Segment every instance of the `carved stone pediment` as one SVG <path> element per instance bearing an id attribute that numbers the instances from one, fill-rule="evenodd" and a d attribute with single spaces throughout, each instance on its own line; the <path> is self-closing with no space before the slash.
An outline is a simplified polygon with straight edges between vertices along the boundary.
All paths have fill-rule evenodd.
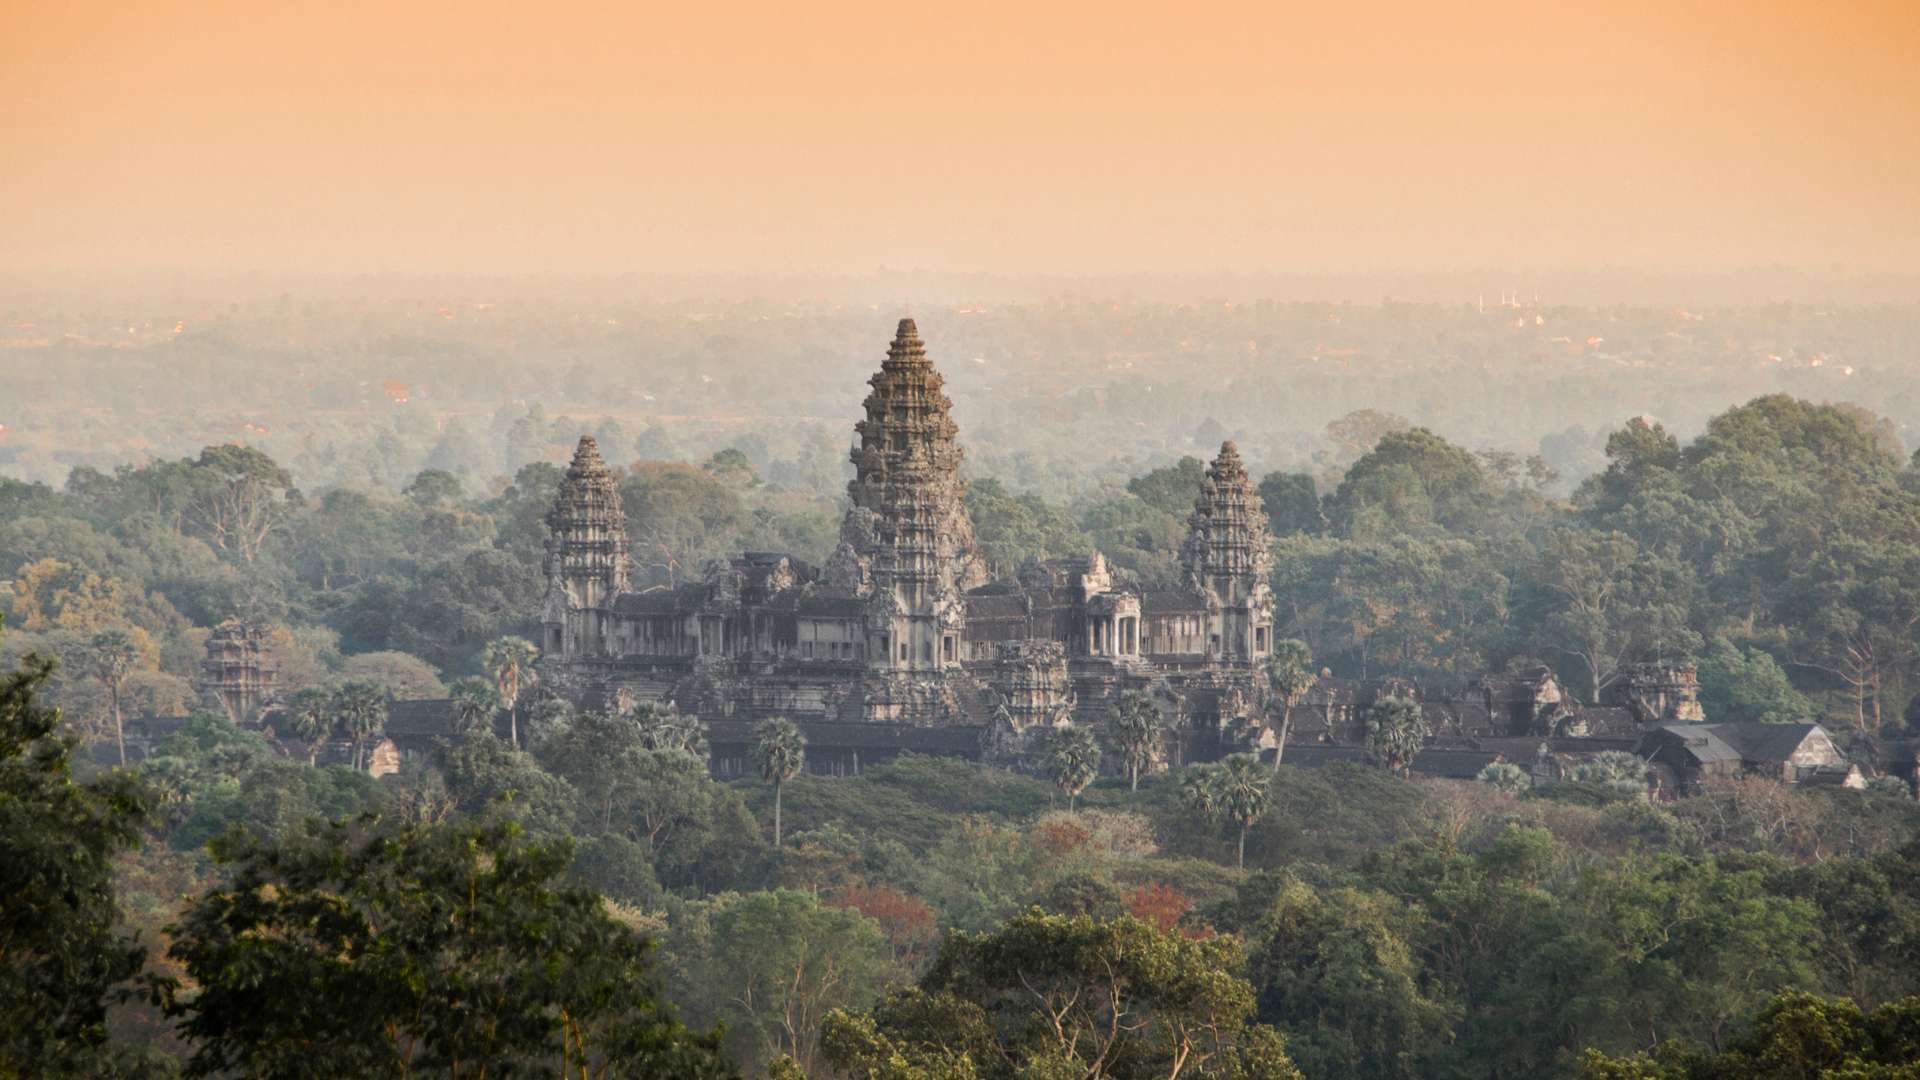
<path id="1" fill-rule="evenodd" d="M 823 571 L 823 579 L 827 585 L 864 595 L 872 587 L 870 561 L 862 556 L 853 545 L 843 542 L 832 553 Z"/>
<path id="2" fill-rule="evenodd" d="M 866 617 L 871 627 L 883 627 L 889 625 L 894 618 L 903 612 L 893 588 L 874 588 L 867 596 Z"/>

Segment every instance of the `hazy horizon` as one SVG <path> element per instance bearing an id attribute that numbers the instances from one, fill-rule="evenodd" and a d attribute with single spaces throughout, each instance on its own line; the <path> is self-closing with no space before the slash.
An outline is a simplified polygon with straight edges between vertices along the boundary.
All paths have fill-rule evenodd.
<path id="1" fill-rule="evenodd" d="M 1081 5 L 914 13 L 875 6 L 775 12 L 524 10 L 502 5 L 328 5 L 323 12 L 164 2 L 137 10 L 29 3 L 0 44 L 0 127 L 13 151 L 0 183 L 0 271 L 615 275 L 626 273 L 865 276 L 883 267 L 1000 275 L 1337 275 L 1562 274 L 1598 266 L 1668 276 L 1787 266 L 1840 276 L 1920 273 L 1920 126 L 1911 121 L 1920 99 L 1920 8 L 1908 3 L 1609 5 L 1576 12 L 1377 4 L 1359 8 L 1138 13 Z"/>

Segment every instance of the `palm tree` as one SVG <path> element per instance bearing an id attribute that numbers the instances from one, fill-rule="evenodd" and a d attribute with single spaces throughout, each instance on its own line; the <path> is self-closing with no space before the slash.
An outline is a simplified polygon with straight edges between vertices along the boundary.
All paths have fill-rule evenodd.
<path id="1" fill-rule="evenodd" d="M 784 717 L 773 717 L 755 727 L 754 759 L 764 780 L 774 785 L 774 837 L 776 849 L 782 847 L 782 825 L 781 821 L 782 791 L 784 783 L 799 775 L 804 766 L 806 739 L 798 726 Z"/>
<path id="2" fill-rule="evenodd" d="M 1218 774 L 1221 766 L 1214 764 L 1197 764 L 1186 769 L 1181 778 L 1180 791 L 1182 802 L 1198 815 L 1211 820 L 1218 812 L 1219 793 Z"/>
<path id="3" fill-rule="evenodd" d="M 1216 804 L 1224 815 L 1239 826 L 1237 866 L 1243 868 L 1246 839 L 1250 827 L 1264 815 L 1270 802 L 1273 777 L 1270 771 L 1262 767 L 1257 757 L 1251 754 L 1235 754 L 1223 760 L 1214 776 Z"/>
<path id="4" fill-rule="evenodd" d="M 1405 698 L 1385 698 L 1376 703 L 1368 712 L 1366 745 L 1375 758 L 1392 773 L 1403 776 L 1407 774 L 1415 757 L 1431 733 L 1431 729 L 1418 704 Z"/>
<path id="5" fill-rule="evenodd" d="M 1627 751 L 1601 751 L 1574 768 L 1572 776 L 1573 781 L 1596 784 L 1620 795 L 1646 797 L 1649 762 Z"/>
<path id="6" fill-rule="evenodd" d="M 510 719 L 510 742 L 518 750 L 517 721 L 517 704 L 522 692 L 537 684 L 538 676 L 534 666 L 540 654 L 538 648 L 526 638 L 507 636 L 491 641 L 482 652 L 482 666 L 494 679 L 501 706 L 508 710 Z"/>
<path id="7" fill-rule="evenodd" d="M 1509 795 L 1519 795 L 1530 789 L 1532 781 L 1530 774 L 1519 766 L 1505 762 L 1493 762 L 1484 767 L 1477 775 L 1477 780 Z"/>
<path id="8" fill-rule="evenodd" d="M 138 662 L 138 650 L 131 636 L 122 630 L 110 629 L 94 634 L 88 643 L 87 666 L 90 672 L 108 691 L 120 765 L 127 764 L 122 709 L 122 694 L 126 680 Z"/>
<path id="9" fill-rule="evenodd" d="M 1122 694 L 1108 717 L 1106 732 L 1109 741 L 1117 751 L 1128 773 L 1130 792 L 1136 792 L 1141 773 L 1151 768 L 1158 760 L 1166 724 L 1159 708 L 1151 695 L 1143 691 L 1129 691 Z"/>
<path id="10" fill-rule="evenodd" d="M 485 678 L 469 676 L 454 683 L 450 690 L 450 707 L 455 730 L 462 733 L 480 730 L 492 732 L 492 717 L 500 702 L 494 684 Z"/>
<path id="11" fill-rule="evenodd" d="M 334 730 L 335 718 L 333 695 L 320 687 L 308 687 L 295 692 L 288 700 L 285 715 L 289 733 L 308 747 L 310 767 L 316 765 L 318 751 Z"/>
<path id="12" fill-rule="evenodd" d="M 633 705 L 624 715 L 638 730 L 643 744 L 650 750 L 684 753 L 704 760 L 708 752 L 705 726 L 697 717 L 682 713 L 672 705 L 647 702 Z"/>
<path id="13" fill-rule="evenodd" d="M 172 828 L 185 822 L 192 812 L 193 768 L 184 758 L 164 755 L 151 758 L 144 762 L 141 771 L 141 782 L 149 791 L 154 809 L 163 825 Z"/>
<path id="14" fill-rule="evenodd" d="M 356 680 L 343 683 L 333 694 L 333 712 L 340 729 L 352 739 L 354 751 L 353 761 L 356 770 L 364 769 L 364 748 L 366 740 L 383 727 L 387 711 L 387 695 L 379 685 L 365 681 Z"/>
<path id="15" fill-rule="evenodd" d="M 1294 639 L 1278 641 L 1264 666 L 1269 698 L 1269 706 L 1278 705 L 1280 712 L 1280 722 L 1276 730 L 1276 748 L 1274 765 L 1277 770 L 1282 761 L 1290 728 L 1291 712 L 1316 681 L 1310 650 L 1304 642 Z"/>
<path id="16" fill-rule="evenodd" d="M 1091 729 L 1077 726 L 1055 728 L 1047 740 L 1045 767 L 1056 786 L 1069 795 L 1069 811 L 1074 810 L 1076 796 L 1098 776 L 1101 754 L 1098 744 Z"/>

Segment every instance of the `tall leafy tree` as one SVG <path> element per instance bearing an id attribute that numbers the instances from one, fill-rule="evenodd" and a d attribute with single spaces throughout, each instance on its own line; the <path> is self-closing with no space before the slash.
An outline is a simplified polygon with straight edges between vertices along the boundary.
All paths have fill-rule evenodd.
<path id="1" fill-rule="evenodd" d="M 148 795 L 130 774 L 117 770 L 86 784 L 74 782 L 70 763 L 75 741 L 61 732 L 58 713 L 39 700 L 54 665 L 32 657 L 19 669 L 0 677 L 0 1074 L 19 1076 L 105 1076 L 106 1015 L 113 989 L 133 978 L 142 966 L 145 950 L 121 932 L 122 919 L 114 894 L 114 859 L 137 845 L 148 811 Z"/>
<path id="2" fill-rule="evenodd" d="M 1045 771 L 1056 787 L 1069 796 L 1069 810 L 1073 809 L 1077 795 L 1096 779 L 1099 773 L 1101 751 L 1092 729 L 1076 725 L 1056 727 L 1048 734 L 1044 759 Z"/>
<path id="3" fill-rule="evenodd" d="M 805 738 L 798 725 L 783 717 L 772 717 L 755 727 L 752 755 L 763 780 L 772 785 L 774 790 L 774 844 L 776 848 L 782 847 L 782 797 L 784 785 L 802 772 L 805 761 Z"/>
<path id="4" fill-rule="evenodd" d="M 532 687 L 539 680 L 534 666 L 540 652 L 532 642 L 518 636 L 506 636 L 490 642 L 482 652 L 481 665 L 493 678 L 498 692 L 500 705 L 508 711 L 510 724 L 510 743 L 518 749 L 517 705 L 523 691 Z"/>
<path id="5" fill-rule="evenodd" d="M 1287 1034 L 1289 1053 L 1309 1076 L 1412 1080 L 1440 1074 L 1431 1067 L 1432 1053 L 1452 1039 L 1455 1019 L 1442 987 L 1432 985 L 1419 953 L 1422 926 L 1417 910 L 1383 893 L 1346 887 L 1317 890 L 1284 875 L 1270 883 L 1275 890 L 1251 925 L 1243 928 L 1262 1019 Z"/>
<path id="6" fill-rule="evenodd" d="M 1346 535 L 1355 537 L 1430 525 L 1465 531 L 1485 511 L 1489 484 L 1478 457 L 1423 428 L 1388 432 L 1349 469 L 1330 502 L 1331 516 Z"/>
<path id="7" fill-rule="evenodd" d="M 1120 695 L 1110 712 L 1105 727 L 1105 733 L 1110 744 L 1114 747 L 1127 771 L 1130 791 L 1137 791 L 1140 775 L 1154 766 L 1160 758 L 1166 727 L 1166 720 L 1153 696 L 1146 691 L 1126 691 Z"/>
<path id="8" fill-rule="evenodd" d="M 458 477 L 444 470 L 431 468 L 418 472 L 401 492 L 419 506 L 427 508 L 440 508 L 456 504 L 462 496 L 462 486 Z"/>
<path id="9" fill-rule="evenodd" d="M 529 745 L 536 748 L 545 740 L 559 735 L 570 725 L 575 715 L 572 705 L 564 698 L 551 694 L 543 697 L 529 709 L 528 730 Z"/>
<path id="10" fill-rule="evenodd" d="M 123 767 L 127 764 L 122 706 L 123 690 L 138 661 L 138 650 L 132 637 L 122 629 L 107 629 L 94 634 L 89 641 L 85 654 L 85 668 L 108 693 L 119 761 Z"/>
<path id="11" fill-rule="evenodd" d="M 1795 1080 L 1806 1078 L 1893 1080 L 1913 1075 L 1920 1062 L 1920 998 L 1911 997 L 1883 1004 L 1868 1013 L 1850 998 L 1826 998 L 1807 992 L 1782 992 L 1771 1001 L 1750 1027 L 1717 1051 L 1675 1041 L 1663 1043 L 1652 1052 L 1614 1058 L 1591 1048 L 1584 1053 L 1577 1073 L 1579 1080 Z"/>
<path id="12" fill-rule="evenodd" d="M 1825 674 L 1843 684 L 1852 700 L 1856 727 L 1877 732 L 1886 722 L 1884 701 L 1891 696 L 1897 702 L 1915 658 L 1916 630 L 1920 630 L 1920 519 L 1905 538 L 1871 527 L 1848 531 L 1795 560 L 1783 609 L 1795 622 L 1789 637 L 1796 666 Z"/>
<path id="13" fill-rule="evenodd" d="M 260 556 L 270 536 L 288 522 L 299 499 L 289 472 L 261 451 L 248 447 L 226 445 L 206 447 L 190 467 L 194 493 L 188 516 L 208 542 L 223 553 L 229 553 L 252 565 Z"/>
<path id="14" fill-rule="evenodd" d="M 375 684 L 363 681 L 348 681 L 335 690 L 333 696 L 333 709 L 336 726 L 353 742 L 353 763 L 356 771 L 366 768 L 365 749 L 367 741 L 383 727 L 387 718 L 388 700 L 385 692 Z"/>
<path id="15" fill-rule="evenodd" d="M 1686 658 L 1699 651 L 1700 637 L 1687 625 L 1694 588 L 1691 571 L 1681 564 L 1645 551 L 1626 533 L 1560 529 L 1547 536 L 1533 577 L 1544 599 L 1544 632 L 1555 648 L 1578 661 L 1587 670 L 1589 703 L 1597 703 L 1604 688 L 1617 678 L 1624 664 L 1636 660 Z"/>
<path id="16" fill-rule="evenodd" d="M 563 733 L 539 747 L 539 757 L 550 770 L 572 783 L 586 802 L 582 815 L 582 830 L 597 833 L 613 830 L 616 810 L 625 811 L 647 781 L 650 751 L 632 723 L 597 711 L 579 714 Z"/>
<path id="17" fill-rule="evenodd" d="M 822 1043 L 829 1063 L 854 1080 L 1013 1080 L 1017 1077 L 1070 1077 L 1145 1080 L 1149 1077 L 1300 1080 L 1279 1033 L 1254 1021 L 1255 994 L 1243 975 L 1244 956 L 1234 938 L 1193 940 L 1126 915 L 1100 922 L 1089 916 L 1050 915 L 1036 910 L 1015 918 L 991 934 L 950 934 L 932 968 L 916 988 L 897 993 L 867 1014 L 836 1010 L 828 1019 Z"/>
<path id="18" fill-rule="evenodd" d="M 635 463 L 621 482 L 621 496 L 627 519 L 634 524 L 633 551 L 636 568 L 661 584 L 676 585 L 688 575 L 697 575 L 704 560 L 724 554 L 733 538 L 748 525 L 750 516 L 739 492 L 705 470 L 679 462 L 644 461 Z"/>
<path id="19" fill-rule="evenodd" d="M 1035 494 L 1015 494 L 996 478 L 984 477 L 970 483 L 964 500 L 983 554 L 996 577 L 1012 578 L 1027 561 L 1083 553 L 1091 548 L 1091 542 L 1069 515 Z"/>
<path id="20" fill-rule="evenodd" d="M 1725 637 L 1715 637 L 1698 666 L 1701 703 L 1707 715 L 1717 721 L 1799 722 L 1817 716 L 1813 702 L 1796 688 L 1772 655 L 1761 649 L 1737 646 Z"/>
<path id="21" fill-rule="evenodd" d="M 227 837 L 212 848 L 229 878 L 189 904 L 172 930 L 171 955 L 194 986 L 162 979 L 158 990 L 193 1051 L 187 1071 L 194 1076 L 243 1075 L 272 1077 L 541 1075 L 723 1077 L 734 1072 L 719 1055 L 716 1037 L 691 1035 L 675 1020 L 656 990 L 647 940 L 609 916 L 599 895 L 557 885 L 572 859 L 569 844 L 529 842 L 513 824 L 411 828 L 378 835 L 347 825 L 322 826 L 274 845 Z"/>
<path id="22" fill-rule="evenodd" d="M 448 796 L 461 814 L 486 820 L 511 819 L 539 836 L 560 837 L 579 831 L 582 801 L 573 784 L 541 767 L 530 754 L 514 750 L 490 731 L 474 731 L 455 739 L 438 741 L 432 758 L 445 783 Z"/>
<path id="23" fill-rule="evenodd" d="M 1128 481 L 1127 490 L 1148 505 L 1164 512 L 1182 516 L 1192 507 L 1195 495 L 1205 477 L 1206 463 L 1192 456 L 1183 456 L 1173 464 L 1158 468 Z"/>
<path id="24" fill-rule="evenodd" d="M 1262 478 L 1258 488 L 1262 505 L 1268 516 L 1271 530 L 1277 538 L 1299 534 L 1316 535 L 1324 531 L 1328 525 L 1312 475 L 1304 473 L 1287 473 L 1273 472 Z"/>
<path id="25" fill-rule="evenodd" d="M 741 894 L 727 893 L 691 904 L 677 917 L 664 945 L 674 974 L 675 997 L 696 1024 L 723 1023 L 739 1058 L 767 1063 L 784 1054 L 798 1063 L 806 1075 L 820 1075 L 819 1034 L 828 1013 L 835 1009 L 870 1007 L 893 972 L 888 943 L 879 926 L 856 910 L 824 904 L 813 893 L 782 889 Z"/>

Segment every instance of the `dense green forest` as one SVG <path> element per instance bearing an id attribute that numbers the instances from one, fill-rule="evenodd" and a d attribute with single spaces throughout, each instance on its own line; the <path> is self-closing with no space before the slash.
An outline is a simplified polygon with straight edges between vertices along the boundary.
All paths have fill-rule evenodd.
<path id="1" fill-rule="evenodd" d="M 1513 793 L 1496 784 L 1411 780 L 1363 765 L 1248 771 L 1236 761 L 1122 777 L 1117 731 L 1101 733 L 1102 780 L 1072 761 L 1041 777 L 910 756 L 849 779 L 806 776 L 769 731 L 759 780 L 710 780 L 697 717 L 576 715 L 530 688 L 519 746 L 480 723 L 380 781 L 200 710 L 192 684 L 210 628 L 232 615 L 271 626 L 283 694 L 311 703 L 319 730 L 371 734 L 391 698 L 448 697 L 481 715 L 498 706 L 499 640 L 527 634 L 539 604 L 541 541 L 559 470 L 538 462 L 486 484 L 433 468 L 381 485 L 304 490 L 261 450 L 224 445 L 110 472 L 79 466 L 60 487 L 0 480 L 0 572 L 7 574 L 0 700 L 0 1073 L 271 1075 L 490 1075 L 755 1075 L 870 1078 L 1250 1076 L 1483 1078 L 1906 1075 L 1920 971 L 1920 808 L 1900 787 L 1793 789 L 1755 778 L 1666 804 L 1600 781 Z M 1694 661 L 1711 718 L 1823 721 L 1860 760 L 1905 729 L 1920 618 L 1920 476 L 1888 423 L 1863 409 L 1772 396 L 1721 413 L 1684 444 L 1657 424 L 1632 420 L 1605 437 L 1605 466 L 1568 495 L 1545 460 L 1459 446 L 1383 412 L 1345 418 L 1350 453 L 1325 468 L 1265 476 L 1283 635 L 1339 674 L 1443 680 L 1545 662 L 1585 701 L 1636 660 Z M 762 474 L 750 454 L 723 448 L 697 464 L 637 459 L 619 480 L 641 570 L 655 584 L 684 579 L 708 557 L 745 547 L 824 557 L 840 507 L 831 497 Z M 1145 583 L 1169 578 L 1201 465 L 1190 458 L 1062 502 L 980 474 L 967 500 L 994 569 L 1096 547 Z M 144 712 L 194 715 L 129 769 L 112 768 L 116 725 Z M 1817 1020 L 1828 1049 L 1780 1065 Z"/>

